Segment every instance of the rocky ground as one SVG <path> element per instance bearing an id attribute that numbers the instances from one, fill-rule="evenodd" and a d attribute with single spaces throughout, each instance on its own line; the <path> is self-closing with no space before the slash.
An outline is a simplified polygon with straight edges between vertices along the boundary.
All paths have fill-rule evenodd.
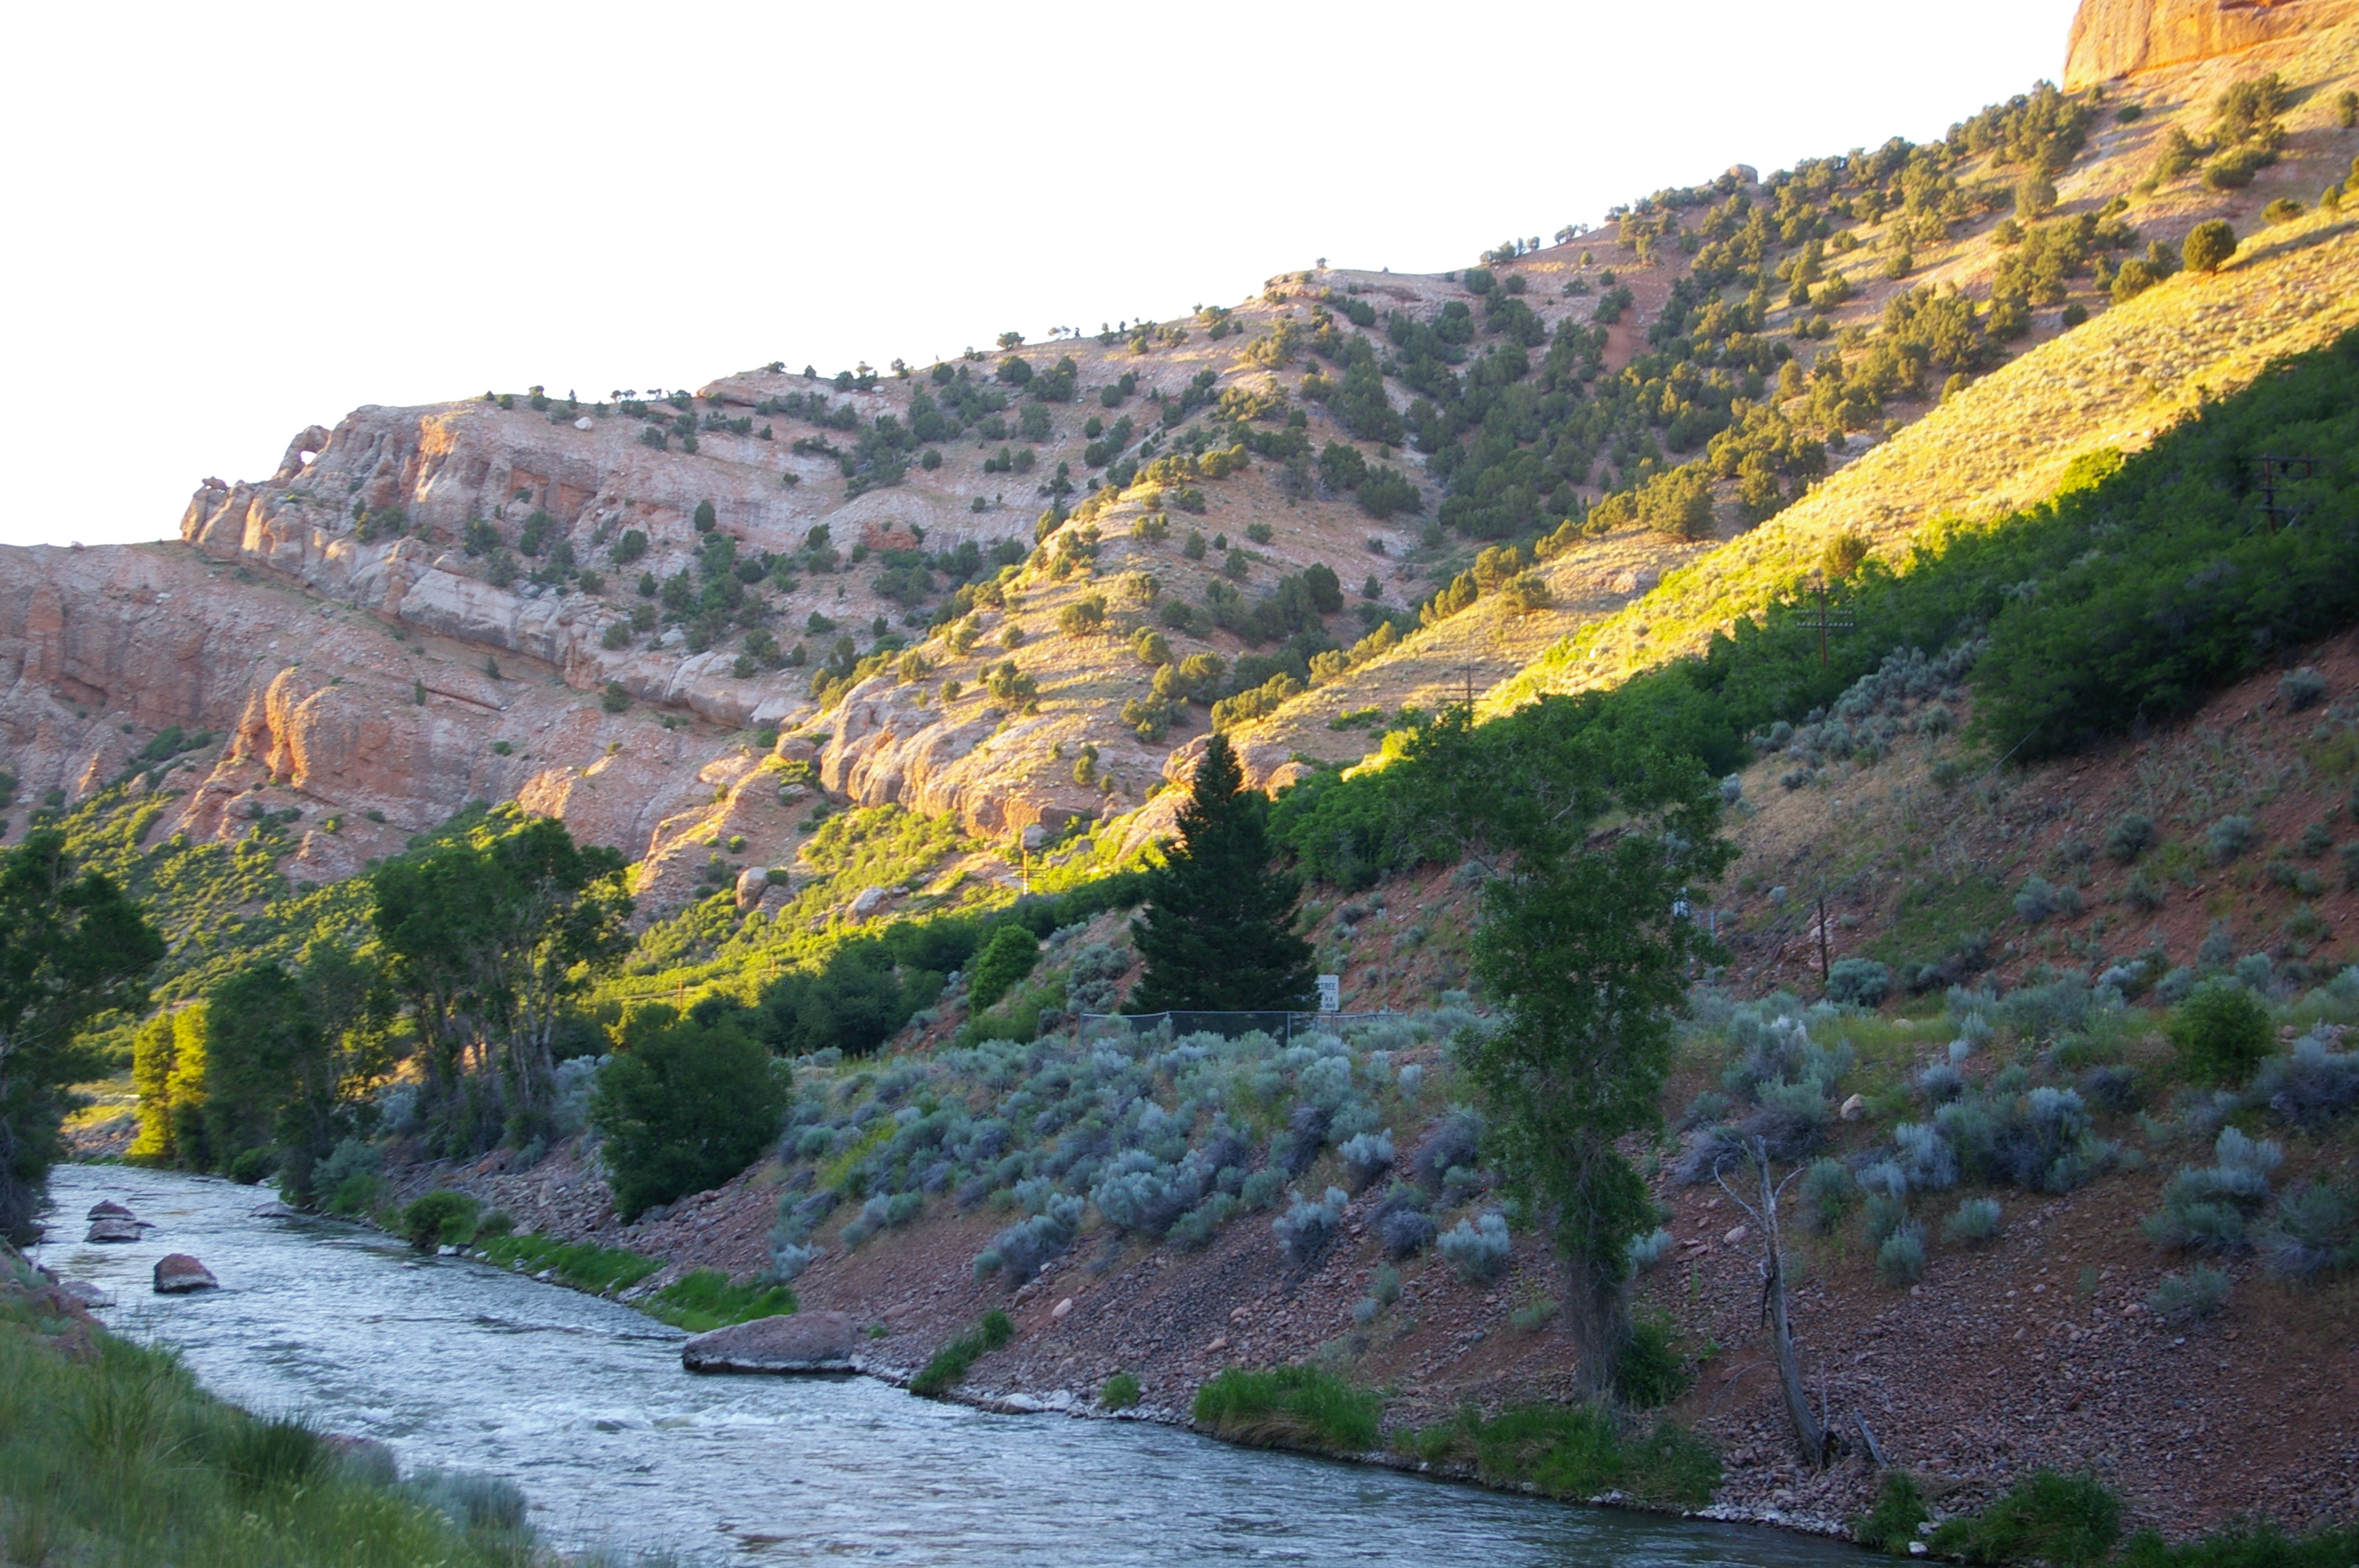
<path id="1" fill-rule="evenodd" d="M 1795 1318 L 1807 1383 L 1853 1444 L 1853 1456 L 1818 1475 L 1797 1464 L 1760 1323 L 1758 1232 L 1719 1189 L 1659 1186 L 1678 1246 L 1641 1284 L 1639 1308 L 1669 1314 L 1690 1354 L 1710 1350 L 1696 1386 L 1669 1413 L 1705 1430 L 1723 1448 L 1727 1479 L 1716 1503 L 1733 1515 L 1824 1529 L 1862 1510 L 1875 1483 L 1856 1433 L 1863 1418 L 1889 1461 L 1920 1474 L 1945 1511 L 1976 1505 L 2035 1465 L 2094 1469 L 2127 1497 L 2136 1521 L 2182 1534 L 2256 1513 L 2299 1527 L 2359 1510 L 2359 1285 L 2290 1292 L 2242 1263 L 2231 1306 L 2201 1328 L 2161 1324 L 2141 1303 L 2167 1264 L 2135 1229 L 2173 1164 L 2163 1161 L 2062 1198 L 2015 1197 L 2001 1237 L 1983 1249 L 1942 1249 L 1924 1282 L 1903 1292 L 1883 1287 L 1857 1241 L 1790 1231 Z M 1394 1391 L 1388 1425 L 1419 1424 L 1477 1403 L 1572 1397 L 1573 1341 L 1557 1318 L 1520 1327 L 1516 1314 L 1560 1292 L 1560 1275 L 1531 1238 L 1518 1237 L 1514 1268 L 1494 1286 L 1467 1287 L 1431 1257 L 1404 1263 L 1402 1299 L 1364 1329 L 1352 1314 L 1384 1256 L 1365 1225 L 1379 1194 L 1355 1199 L 1336 1243 L 1307 1270 L 1290 1270 L 1265 1219 L 1241 1218 L 1198 1255 L 1090 1238 L 1013 1294 L 969 1268 L 1001 1220 L 945 1208 L 848 1252 L 835 1246 L 796 1283 L 805 1308 L 843 1311 L 872 1328 L 868 1361 L 906 1373 L 995 1305 L 1015 1316 L 1015 1343 L 984 1362 L 966 1388 L 973 1396 L 1085 1410 L 1116 1370 L 1140 1380 L 1146 1415 L 1180 1422 L 1198 1386 L 1221 1368 L 1327 1357 L 1353 1378 Z M 571 1148 L 523 1172 L 503 1159 L 406 1171 L 405 1192 L 447 1183 L 510 1210 L 525 1227 L 627 1248 L 666 1260 L 648 1290 L 692 1268 L 758 1271 L 778 1202 L 777 1167 L 764 1165 L 651 1221 L 620 1225 L 598 1174 Z M 2296 1144 L 2286 1173 L 2350 1174 L 2347 1152 Z"/>

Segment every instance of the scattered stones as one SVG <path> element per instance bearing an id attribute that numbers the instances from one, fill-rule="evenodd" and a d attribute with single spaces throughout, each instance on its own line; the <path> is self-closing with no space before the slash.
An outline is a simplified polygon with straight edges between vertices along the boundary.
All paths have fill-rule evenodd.
<path id="1" fill-rule="evenodd" d="M 687 1370 L 703 1373 L 762 1373 L 805 1374 L 852 1370 L 857 1330 L 853 1317 L 842 1312 L 814 1312 L 762 1318 L 691 1336 L 681 1347 L 682 1365 Z"/>
<path id="2" fill-rule="evenodd" d="M 168 1254 L 156 1262 L 153 1271 L 153 1290 L 158 1294 L 178 1294 L 218 1288 L 219 1282 L 212 1273 L 198 1260 L 188 1254 Z"/>

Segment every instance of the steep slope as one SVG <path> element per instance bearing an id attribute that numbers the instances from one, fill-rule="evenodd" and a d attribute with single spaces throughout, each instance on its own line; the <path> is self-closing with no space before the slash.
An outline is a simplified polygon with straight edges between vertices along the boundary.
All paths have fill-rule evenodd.
<path id="1" fill-rule="evenodd" d="M 2129 446 L 2349 319 L 2355 249 L 2348 222 L 2319 211 L 2254 232 L 2270 201 L 2312 199 L 2359 151 L 2336 100 L 2359 75 L 2359 24 L 2321 0 L 2299 0 L 2238 53 L 2171 64 L 2073 100 L 2044 91 L 1978 115 L 1927 148 L 1898 142 L 1762 178 L 1747 168 L 1635 204 L 1605 230 L 1503 245 L 1466 272 L 1422 277 L 1324 268 L 1282 276 L 1241 305 L 891 373 L 755 370 L 669 395 L 506 394 L 414 409 L 368 407 L 299 434 L 268 480 L 204 482 L 181 524 L 188 548 L 0 552 L 0 643 L 16 675 L 0 698 L 0 757 L 27 795 L 82 797 L 170 724 L 233 737 L 171 830 L 236 835 L 249 817 L 224 809 L 268 779 L 308 820 L 342 819 L 305 842 L 295 875 L 336 876 L 474 798 L 522 798 L 650 861 L 658 904 L 691 892 L 716 842 L 746 841 L 732 870 L 791 852 L 774 773 L 809 760 L 833 795 L 949 816 L 986 839 L 1124 818 L 1116 845 L 1150 838 L 1215 715 L 1265 786 L 1361 756 L 1403 708 L 1592 685 L 1683 651 L 1785 586 L 1840 532 L 1894 555 L 1927 519 L 2028 501 L 2090 446 Z M 2288 85 L 2270 161 L 2244 184 L 2152 174 L 2175 135 L 2208 144 L 2221 91 L 2274 70 Z M 2116 308 L 2104 279 L 2216 215 L 2252 237 L 2218 276 L 2172 278 Z M 2083 42 L 2169 25 L 2092 3 Z M 1946 349 L 1908 324 L 1951 311 Z"/>

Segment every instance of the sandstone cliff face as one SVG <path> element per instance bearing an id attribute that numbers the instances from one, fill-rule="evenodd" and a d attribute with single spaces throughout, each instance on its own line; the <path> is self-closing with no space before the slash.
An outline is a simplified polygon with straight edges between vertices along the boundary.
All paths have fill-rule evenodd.
<path id="1" fill-rule="evenodd" d="M 2272 40 L 2320 29 L 2359 14 L 2354 0 L 2082 0 L 2070 33 L 2064 85 L 2069 92 L 2149 70 L 2233 54 Z"/>

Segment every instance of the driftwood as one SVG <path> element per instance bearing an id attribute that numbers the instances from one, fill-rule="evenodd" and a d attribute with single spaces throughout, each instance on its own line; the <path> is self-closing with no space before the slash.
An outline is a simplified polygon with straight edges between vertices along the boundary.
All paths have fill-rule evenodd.
<path id="1" fill-rule="evenodd" d="M 1772 1331 L 1774 1357 L 1782 1392 L 1802 1459 L 1816 1469 L 1824 1467 L 1843 1445 L 1812 1405 L 1801 1374 L 1790 1326 L 1777 1206 L 1782 1192 L 1800 1173 L 1799 1166 L 1780 1182 L 1774 1183 L 1763 1140 L 1752 1140 L 1753 1162 L 1761 1191 L 1758 1205 L 1745 1201 L 1722 1176 L 1719 1184 L 1761 1229 L 1765 1248 L 1758 1266 L 1762 1281 L 1762 1316 Z"/>

